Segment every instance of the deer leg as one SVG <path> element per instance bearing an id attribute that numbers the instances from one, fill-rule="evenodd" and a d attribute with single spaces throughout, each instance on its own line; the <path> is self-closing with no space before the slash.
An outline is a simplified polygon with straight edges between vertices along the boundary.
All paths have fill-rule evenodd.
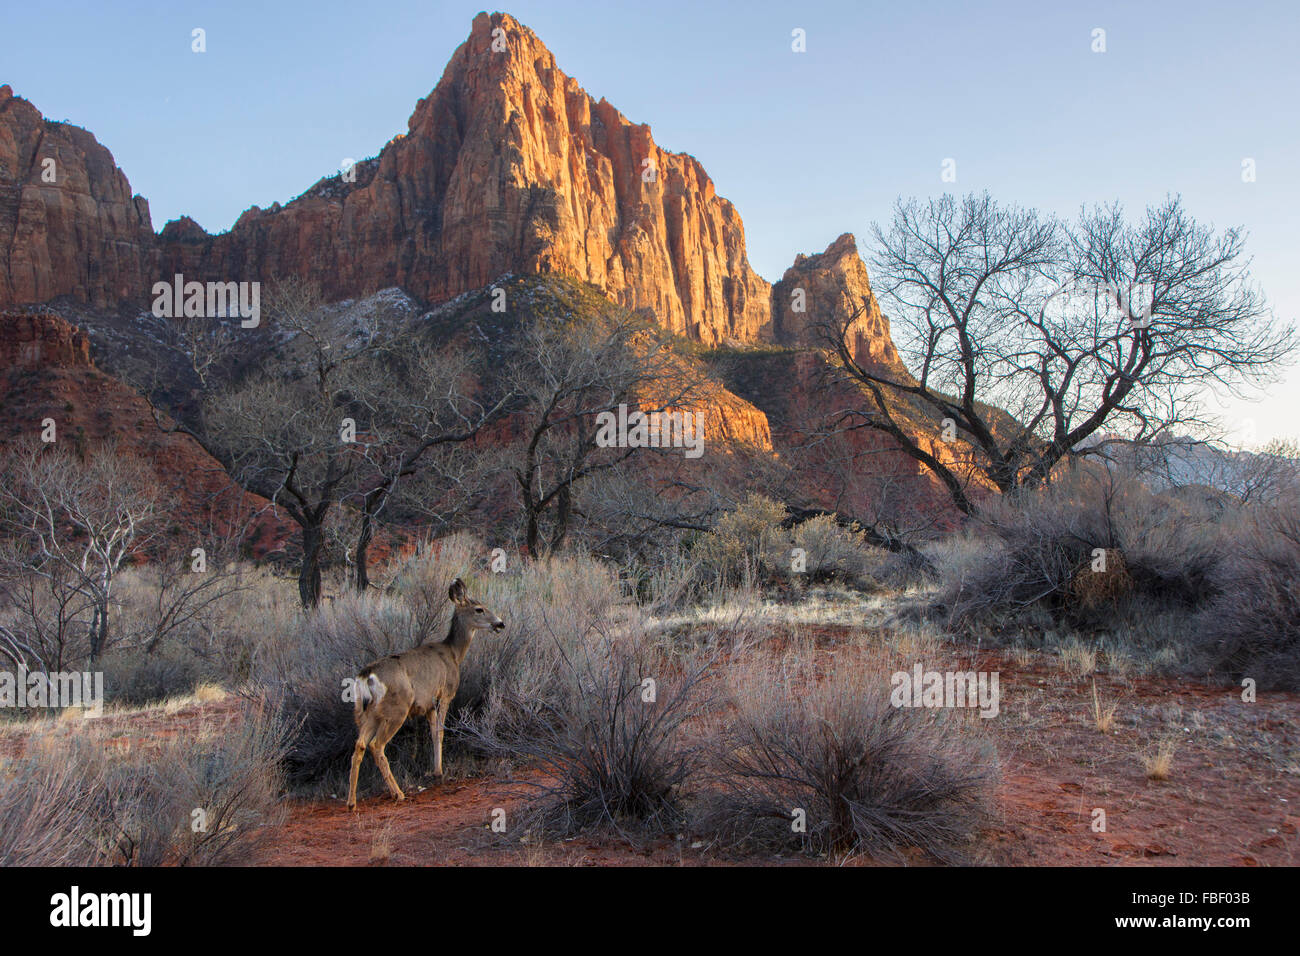
<path id="1" fill-rule="evenodd" d="M 441 701 L 430 716 L 430 727 L 434 750 L 434 776 L 439 777 L 443 776 L 442 755 L 443 734 L 447 704 Z"/>
<path id="2" fill-rule="evenodd" d="M 351 763 L 347 808 L 355 811 L 356 803 L 356 794 L 359 772 L 367 746 L 367 733 L 363 730 L 359 735 L 355 745 Z"/>
<path id="3" fill-rule="evenodd" d="M 384 750 L 387 743 L 401 726 L 387 730 L 381 740 L 378 736 L 370 743 L 370 750 L 391 793 L 398 802 L 403 801 L 405 796 L 393 775 Z"/>

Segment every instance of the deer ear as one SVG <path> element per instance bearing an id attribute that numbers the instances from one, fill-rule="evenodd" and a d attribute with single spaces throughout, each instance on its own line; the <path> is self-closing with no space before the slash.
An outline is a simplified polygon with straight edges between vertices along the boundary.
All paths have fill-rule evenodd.
<path id="1" fill-rule="evenodd" d="M 452 583 L 449 589 L 449 596 L 452 601 L 458 604 L 463 603 L 466 599 L 466 589 L 462 580 L 458 577 Z"/>

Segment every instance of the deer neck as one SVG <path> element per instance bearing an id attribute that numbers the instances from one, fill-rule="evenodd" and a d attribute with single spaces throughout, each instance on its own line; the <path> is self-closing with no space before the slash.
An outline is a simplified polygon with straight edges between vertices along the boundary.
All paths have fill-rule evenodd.
<path id="1" fill-rule="evenodd" d="M 451 649 L 458 665 L 463 661 L 473 640 L 473 632 L 459 612 L 454 611 L 448 634 L 443 643 Z"/>

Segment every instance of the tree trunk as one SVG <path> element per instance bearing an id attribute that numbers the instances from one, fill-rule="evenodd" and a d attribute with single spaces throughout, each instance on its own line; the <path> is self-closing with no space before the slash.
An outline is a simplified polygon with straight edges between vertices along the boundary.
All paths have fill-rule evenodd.
<path id="1" fill-rule="evenodd" d="M 537 558 L 540 535 L 538 515 L 529 502 L 528 504 L 526 523 L 526 546 L 528 554 L 533 557 Z"/>
<path id="2" fill-rule="evenodd" d="M 549 552 L 555 552 L 560 549 L 567 535 L 567 531 L 572 509 L 572 501 L 570 489 L 566 484 L 557 497 L 557 503 L 555 523 L 552 533 Z"/>
<path id="3" fill-rule="evenodd" d="M 320 554 L 323 544 L 323 536 L 321 523 L 317 522 L 302 527 L 302 539 L 303 553 L 298 582 L 301 603 L 304 609 L 311 609 L 319 604 L 321 593 L 321 579 Z"/>
<path id="4" fill-rule="evenodd" d="M 96 599 L 92 620 L 90 638 L 90 662 L 93 666 L 101 656 L 109 638 L 109 626 L 106 600 Z"/>
<path id="5" fill-rule="evenodd" d="M 362 593 L 369 589 L 370 583 L 368 575 L 368 549 L 373 537 L 373 520 L 369 501 L 368 500 L 361 515 L 361 524 L 355 551 L 355 561 L 356 565 L 354 583 L 355 590 Z"/>

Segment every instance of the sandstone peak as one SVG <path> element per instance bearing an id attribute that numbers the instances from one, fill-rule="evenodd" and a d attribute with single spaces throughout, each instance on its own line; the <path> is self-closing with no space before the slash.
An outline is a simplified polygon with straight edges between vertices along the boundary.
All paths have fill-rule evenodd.
<path id="1" fill-rule="evenodd" d="M 160 239 L 165 242 L 176 241 L 200 241 L 207 238 L 208 234 L 195 220 L 188 216 L 182 216 L 166 223 L 160 234 Z"/>
<path id="2" fill-rule="evenodd" d="M 197 245 L 163 242 L 163 273 L 181 271 L 201 279 L 263 278 L 282 273 L 318 277 L 330 297 L 347 299 L 396 285 L 431 303 L 486 285 L 502 273 L 561 273 L 595 284 L 625 307 L 651 310 L 667 328 L 707 343 L 756 340 L 769 333 L 771 288 L 747 263 L 742 221 L 693 157 L 660 149 L 646 125 L 632 123 L 604 100 L 595 100 L 557 67 L 553 56 L 532 31 L 504 13 L 476 16 L 469 38 L 455 51 L 435 89 L 415 106 L 406 135 L 389 142 L 365 176 L 333 178 L 334 188 L 315 187 L 281 208 L 243 216 L 231 231 Z"/>
<path id="3" fill-rule="evenodd" d="M 660 148 L 647 125 L 630 121 L 603 98 L 595 99 L 562 70 L 534 32 L 506 13 L 480 13 L 432 91 L 415 105 L 406 133 L 394 136 L 377 156 L 317 182 L 289 203 L 249 208 L 226 234 L 210 235 L 188 216 L 172 221 L 154 237 L 146 201 L 134 195 L 110 153 L 82 129 L 47 122 L 22 99 L 0 100 L 0 304 L 44 302 L 64 293 L 97 305 L 146 307 L 152 282 L 179 273 L 200 281 L 254 280 L 296 275 L 317 279 L 331 300 L 358 298 L 394 285 L 432 305 L 485 286 L 504 274 L 561 274 L 593 284 L 624 307 L 651 312 L 667 329 L 708 345 L 765 342 L 810 346 L 821 344 L 811 330 L 867 299 L 867 313 L 855 327 L 863 354 L 896 361 L 884 316 L 879 315 L 852 233 L 843 234 L 822 253 L 798 257 L 779 285 L 804 282 L 809 311 L 792 311 L 786 293 L 769 285 L 748 263 L 742 219 L 693 156 Z M 55 154 L 61 175 L 56 183 L 41 182 L 42 160 Z"/>
<path id="4" fill-rule="evenodd" d="M 822 252 L 811 255 L 800 254 L 773 289 L 773 317 L 775 335 L 779 341 L 808 346 L 825 346 L 824 329 L 829 325 L 846 326 L 857 362 L 901 370 L 902 363 L 892 342 L 887 318 L 883 315 L 872 291 L 866 268 L 858 252 L 855 237 L 850 233 L 843 233 Z"/>
<path id="5" fill-rule="evenodd" d="M 846 232 L 842 234 L 829 245 L 823 252 L 810 255 L 801 253 L 796 256 L 796 265 L 805 266 L 811 268 L 820 268 L 827 267 L 833 262 L 852 257 L 859 257 L 859 252 L 854 234 Z"/>

